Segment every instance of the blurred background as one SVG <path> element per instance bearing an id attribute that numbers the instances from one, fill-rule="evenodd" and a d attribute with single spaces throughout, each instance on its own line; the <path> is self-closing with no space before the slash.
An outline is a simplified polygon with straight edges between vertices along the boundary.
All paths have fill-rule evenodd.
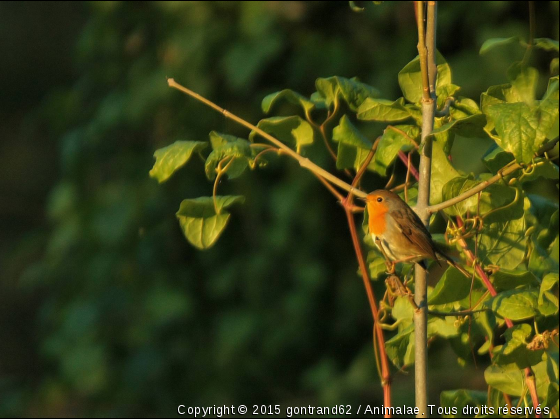
<path id="1" fill-rule="evenodd" d="M 166 86 L 168 76 L 255 124 L 263 116 L 259 104 L 265 95 L 287 87 L 309 96 L 317 77 L 355 76 L 379 89 L 385 98 L 399 98 L 397 72 L 416 55 L 416 33 L 412 2 L 384 2 L 357 15 L 346 2 L 35 2 L 0 2 L 0 252 L 0 416 L 147 417 L 176 416 L 178 405 L 269 404 L 296 405 L 383 404 L 372 351 L 372 320 L 342 211 L 315 179 L 288 160 L 222 185 L 220 192 L 245 195 L 246 204 L 237 208 L 223 237 L 207 252 L 196 251 L 182 236 L 175 214 L 182 199 L 211 194 L 212 185 L 204 178 L 202 162 L 194 161 L 162 186 L 148 176 L 155 150 L 178 140 L 206 140 L 211 129 L 246 137 L 248 133 L 195 101 Z M 482 58 L 477 51 L 488 37 L 528 36 L 528 2 L 442 2 L 439 8 L 438 46 L 454 72 L 454 83 L 463 87 L 462 94 L 476 100 L 489 85 L 506 82 L 505 69 L 520 56 L 519 48 L 504 48 Z M 485 391 L 482 360 L 476 369 L 471 359 L 459 364 L 450 346 L 436 341 L 431 348 L 430 399 L 436 405 L 442 390 L 466 387 Z M 558 38 L 558 2 L 536 2 L 537 37 Z M 414 404 L 412 371 L 395 374 L 393 404 Z M 550 57 L 542 51 L 534 56 L 546 82 Z M 376 284 L 380 297 L 384 285 Z"/>

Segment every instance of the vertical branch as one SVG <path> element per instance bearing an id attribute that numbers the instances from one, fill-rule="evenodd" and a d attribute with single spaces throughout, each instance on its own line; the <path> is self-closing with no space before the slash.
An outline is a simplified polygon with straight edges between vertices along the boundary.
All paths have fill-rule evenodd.
<path id="1" fill-rule="evenodd" d="M 428 24 L 427 28 L 426 39 L 428 51 L 428 72 L 430 92 L 432 99 L 436 100 L 436 86 L 437 72 L 436 49 L 436 37 L 437 15 L 437 1 L 428 1 L 427 16 L 428 22 L 432 22 L 432 24 Z"/>
<path id="2" fill-rule="evenodd" d="M 417 1 L 418 48 L 423 85 L 422 106 L 422 132 L 421 136 L 418 197 L 416 211 L 424 224 L 428 226 L 430 214 L 427 210 L 429 204 L 431 173 L 431 163 L 432 147 L 430 135 L 433 129 L 436 106 L 435 89 L 431 93 L 428 68 L 433 68 L 436 64 L 434 60 L 429 62 L 429 58 L 435 60 L 435 45 L 436 19 L 435 2 L 429 2 L 428 6 L 431 10 L 428 14 L 427 26 L 429 38 L 426 39 L 424 25 L 424 11 L 423 2 Z M 418 417 L 428 417 L 427 382 L 427 272 L 417 264 L 415 270 L 415 294 L 414 298 L 417 308 L 414 314 L 415 336 L 415 385 L 416 405 L 419 409 Z M 434 86 L 437 73 L 433 72 Z"/>

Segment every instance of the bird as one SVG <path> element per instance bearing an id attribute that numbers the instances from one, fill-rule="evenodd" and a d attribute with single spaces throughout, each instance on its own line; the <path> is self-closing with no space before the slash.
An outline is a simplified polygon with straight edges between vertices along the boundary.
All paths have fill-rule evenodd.
<path id="1" fill-rule="evenodd" d="M 430 233 L 424 225 L 419 217 L 406 202 L 393 192 L 381 189 L 372 192 L 362 199 L 366 204 L 368 215 L 368 228 L 374 242 L 386 259 L 392 263 L 392 271 L 396 262 L 412 262 L 418 264 L 427 270 L 425 259 L 433 259 L 441 266 L 440 257 L 457 269 L 465 276 L 470 277 L 468 272 L 438 248 L 434 242 Z"/>

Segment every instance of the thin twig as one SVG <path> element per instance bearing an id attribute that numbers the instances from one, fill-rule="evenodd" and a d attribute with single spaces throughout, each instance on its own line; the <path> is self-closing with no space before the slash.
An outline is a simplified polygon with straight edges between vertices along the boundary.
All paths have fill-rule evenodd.
<path id="1" fill-rule="evenodd" d="M 202 102 L 208 106 L 221 113 L 226 117 L 255 132 L 281 149 L 285 151 L 288 155 L 297 160 L 301 167 L 303 167 L 319 175 L 329 182 L 337 186 L 346 191 L 350 192 L 359 197 L 365 197 L 367 194 L 360 190 L 353 187 L 317 165 L 307 158 L 305 158 L 272 136 L 261 129 L 237 116 L 220 107 L 211 101 L 183 86 L 171 79 L 167 79 L 169 86 L 178 90 Z"/>

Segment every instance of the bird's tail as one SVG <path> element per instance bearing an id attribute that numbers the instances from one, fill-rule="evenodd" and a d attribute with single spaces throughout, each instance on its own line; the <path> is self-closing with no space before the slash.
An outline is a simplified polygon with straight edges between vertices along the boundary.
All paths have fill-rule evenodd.
<path id="1" fill-rule="evenodd" d="M 442 256 L 446 261 L 449 265 L 455 268 L 459 271 L 466 277 L 470 279 L 471 277 L 472 279 L 472 274 L 470 273 L 464 268 L 455 262 L 452 258 L 445 254 L 440 251 L 438 251 L 438 255 Z"/>

